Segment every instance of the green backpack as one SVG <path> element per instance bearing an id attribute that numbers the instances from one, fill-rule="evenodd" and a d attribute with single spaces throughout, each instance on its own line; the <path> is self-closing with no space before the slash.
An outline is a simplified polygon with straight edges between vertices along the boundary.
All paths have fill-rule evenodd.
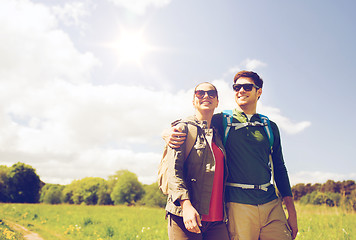
<path id="1" fill-rule="evenodd" d="M 164 148 L 163 155 L 159 164 L 158 169 L 158 185 L 163 194 L 168 195 L 168 173 L 167 175 L 168 167 L 168 162 L 167 151 L 168 145 L 166 144 Z M 195 143 L 197 136 L 197 127 L 194 125 L 188 123 L 187 126 L 188 126 L 188 130 L 185 147 L 186 147 L 185 152 L 185 159 L 187 158 L 191 150 Z"/>
<path id="2" fill-rule="evenodd" d="M 268 137 L 270 148 L 269 160 L 272 178 L 272 182 L 275 188 L 276 194 L 280 198 L 280 194 L 276 185 L 274 175 L 274 170 L 272 158 L 273 149 L 274 137 L 269 118 L 267 116 L 260 114 L 258 114 L 261 120 L 261 122 L 257 122 L 235 123 L 232 122 L 233 116 L 233 111 L 231 110 L 225 110 L 221 113 L 223 114 L 223 121 L 224 133 L 223 142 L 224 146 L 225 146 L 228 136 L 231 127 L 235 127 L 235 129 L 238 129 L 249 126 L 262 126 L 264 129 Z"/>

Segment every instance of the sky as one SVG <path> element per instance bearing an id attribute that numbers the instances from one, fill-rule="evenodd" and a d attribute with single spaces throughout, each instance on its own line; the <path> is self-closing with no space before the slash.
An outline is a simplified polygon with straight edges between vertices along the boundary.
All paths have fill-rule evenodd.
<path id="1" fill-rule="evenodd" d="M 234 75 L 241 70 L 256 71 L 264 80 L 263 92 L 256 110 L 277 123 L 281 134 L 284 157 L 292 186 L 298 183 L 322 183 L 329 179 L 336 181 L 356 180 L 356 156 L 355 97 L 356 41 L 356 2 L 349 0 L 252 1 L 234 0 L 100 0 L 0 0 L 0 165 L 10 166 L 20 161 L 33 167 L 44 183 L 67 184 L 86 177 L 100 177 L 106 179 L 117 171 L 126 169 L 136 174 L 142 183 L 150 184 L 156 181 L 157 167 L 161 158 L 164 144 L 160 134 L 175 120 L 194 114 L 192 103 L 193 89 L 200 82 L 211 82 L 218 88 L 220 104 L 216 112 L 236 107 L 232 85 Z"/>

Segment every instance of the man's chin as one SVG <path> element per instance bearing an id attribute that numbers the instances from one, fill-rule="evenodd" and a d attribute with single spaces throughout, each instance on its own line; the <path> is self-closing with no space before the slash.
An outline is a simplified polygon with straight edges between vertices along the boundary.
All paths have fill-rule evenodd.
<path id="1" fill-rule="evenodd" d="M 237 101 L 237 103 L 236 101 L 237 105 L 242 106 L 244 106 L 248 104 L 246 101 Z"/>

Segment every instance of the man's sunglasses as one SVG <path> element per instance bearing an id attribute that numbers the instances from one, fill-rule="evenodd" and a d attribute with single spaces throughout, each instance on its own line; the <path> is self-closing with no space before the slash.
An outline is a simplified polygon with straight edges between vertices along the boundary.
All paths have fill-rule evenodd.
<path id="1" fill-rule="evenodd" d="M 234 91 L 238 92 L 242 88 L 246 91 L 251 91 L 253 88 L 254 87 L 257 89 L 261 88 L 256 85 L 251 83 L 246 83 L 248 84 L 233 84 L 233 87 Z"/>
<path id="2" fill-rule="evenodd" d="M 215 90 L 210 90 L 206 91 L 202 90 L 196 90 L 195 92 L 195 96 L 199 99 L 205 98 L 204 97 L 207 92 L 208 97 L 212 99 L 216 97 L 217 97 L 217 91 Z"/>

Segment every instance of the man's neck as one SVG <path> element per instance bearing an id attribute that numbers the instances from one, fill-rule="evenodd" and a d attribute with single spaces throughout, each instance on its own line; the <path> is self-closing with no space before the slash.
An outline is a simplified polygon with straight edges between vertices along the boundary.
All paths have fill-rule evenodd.
<path id="1" fill-rule="evenodd" d="M 252 115 L 256 113 L 256 106 L 251 107 L 239 106 L 237 108 L 239 109 L 247 115 Z"/>

